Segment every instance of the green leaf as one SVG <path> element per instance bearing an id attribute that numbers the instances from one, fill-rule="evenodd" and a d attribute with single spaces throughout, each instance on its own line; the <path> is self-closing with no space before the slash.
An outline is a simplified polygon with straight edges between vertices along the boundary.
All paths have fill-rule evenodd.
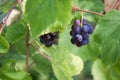
<path id="1" fill-rule="evenodd" d="M 38 1 L 27 0 L 25 8 L 25 13 L 26 19 L 30 26 L 31 37 L 31 41 L 33 40 L 40 35 L 40 33 L 48 27 L 53 26 L 54 26 L 55 23 L 58 23 L 61 24 L 64 28 L 66 24 L 68 24 L 71 19 L 71 11 L 72 9 L 71 4 L 71 0 L 63 0 L 57 1 L 59 0 L 51 0 L 53 1 L 48 0 L 44 1 L 45 0 L 36 0 Z"/>
<path id="2" fill-rule="evenodd" d="M 92 73 L 94 80 L 107 80 L 105 72 L 105 69 L 103 65 L 101 60 L 100 59 L 96 59 L 98 60 L 95 60 L 92 66 Z"/>
<path id="3" fill-rule="evenodd" d="M 19 70 L 17 71 L 17 70 L 15 70 L 16 61 L 12 59 L 12 60 L 8 60 L 2 65 L 2 67 L 0 68 L 0 71 L 2 74 L 0 74 L 0 77 L 1 79 L 4 80 L 4 79 L 9 79 L 9 80 L 26 80 L 27 79 L 27 80 L 33 80 L 30 78 L 29 74 L 24 71 L 19 71 Z M 1 77 L 1 76 L 4 76 L 4 77 Z M 4 78 L 5 77 L 5 78 Z"/>
<path id="4" fill-rule="evenodd" d="M 64 48 L 64 44 L 63 46 L 59 46 L 59 47 L 54 46 L 50 48 L 45 48 L 47 47 L 42 46 L 46 53 L 47 52 L 51 57 L 51 61 L 53 70 L 55 74 L 58 79 L 59 80 L 72 80 L 72 76 L 79 74 L 83 68 L 83 62 L 81 58 L 72 54 L 70 54 L 72 53 L 68 51 L 67 48 Z"/>
<path id="5" fill-rule="evenodd" d="M 120 78 L 120 66 L 119 68 L 120 64 L 119 62 L 114 64 L 113 64 L 106 67 L 106 75 L 108 78 L 108 80 L 111 80 L 109 79 L 114 80 L 119 80 Z"/>
<path id="6" fill-rule="evenodd" d="M 5 38 L 0 35 L 0 53 L 7 53 L 9 49 L 9 44 Z"/>
<path id="7" fill-rule="evenodd" d="M 82 72 L 83 66 L 83 62 L 81 58 L 72 54 L 68 54 L 66 58 L 63 60 L 62 61 L 58 60 L 57 61 L 53 60 L 52 63 L 53 70 L 55 74 L 58 79 L 59 80 L 72 80 L 72 76 L 80 74 L 81 70 Z"/>
<path id="8" fill-rule="evenodd" d="M 67 65 L 63 64 L 56 65 L 54 64 L 53 65 L 52 64 L 53 70 L 58 80 L 73 80 L 72 77 L 68 71 L 69 71 L 69 69 Z"/>
<path id="9" fill-rule="evenodd" d="M 107 75 L 109 78 L 110 79 L 115 80 L 119 80 L 120 72 L 120 67 L 119 69 L 120 63 L 120 47 L 119 49 L 120 43 L 120 37 L 119 33 L 120 29 L 120 22 L 119 24 L 120 18 L 120 12 L 116 10 L 112 10 L 114 11 L 111 11 L 104 16 L 99 22 L 97 25 L 95 33 L 95 40 L 98 44 L 100 47 L 101 58 L 105 67 L 107 70 Z"/>
<path id="10" fill-rule="evenodd" d="M 111 65 L 115 63 L 120 60 L 120 47 L 119 49 L 120 43 L 120 37 L 119 33 L 120 29 L 120 22 L 119 24 L 120 18 L 120 12 L 115 10 L 114 10 L 110 12 L 105 15 L 99 22 L 96 27 L 95 36 L 95 38 L 94 38 L 97 43 L 99 43 L 100 48 L 101 52 L 100 50 L 102 60 L 104 64 L 109 65 L 109 64 Z"/>
<path id="11" fill-rule="evenodd" d="M 52 67 L 50 63 L 50 61 L 48 61 L 42 56 L 38 53 L 34 53 L 32 59 L 33 57 L 33 59 L 35 63 L 35 68 L 37 72 L 47 74 L 51 72 L 52 72 Z"/>
<path id="12" fill-rule="evenodd" d="M 1 1 L 0 2 L 0 10 L 4 11 L 2 12 L 7 12 L 12 6 L 14 4 L 15 0 L 3 0 Z"/>
<path id="13" fill-rule="evenodd" d="M 8 42 L 13 44 L 14 43 L 19 40 L 23 38 L 25 34 L 26 30 L 24 23 L 21 21 L 19 22 L 12 24 L 14 25 L 9 26 L 5 35 L 5 37 L 8 41 Z"/>
<path id="14" fill-rule="evenodd" d="M 66 58 L 69 63 L 68 62 L 68 64 L 70 68 L 71 74 L 72 76 L 80 74 L 81 70 L 82 71 L 84 64 L 81 58 L 80 57 L 73 54 L 69 54 L 71 55 L 67 58 Z M 70 58 L 71 60 L 72 61 L 69 60 Z M 69 62 L 69 61 L 70 61 L 71 62 Z"/>
<path id="15" fill-rule="evenodd" d="M 14 45 L 17 52 L 21 54 L 26 54 L 26 47 L 25 43 L 26 45 L 25 37 L 23 37 L 23 38 L 17 41 L 16 41 Z M 30 55 L 34 54 L 35 50 L 36 49 L 33 49 L 30 45 L 29 49 L 29 53 L 33 53 L 31 54 Z"/>
<path id="16" fill-rule="evenodd" d="M 20 71 L 12 72 L 7 72 L 3 71 L 3 74 L 7 77 L 13 80 L 26 80 L 27 77 L 27 80 L 32 80 L 29 76 L 28 78 L 29 75 L 25 72 L 18 72 Z"/>

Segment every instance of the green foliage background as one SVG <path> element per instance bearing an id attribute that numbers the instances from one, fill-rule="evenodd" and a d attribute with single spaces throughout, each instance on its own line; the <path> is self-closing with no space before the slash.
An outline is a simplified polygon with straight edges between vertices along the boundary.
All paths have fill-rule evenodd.
<path id="1" fill-rule="evenodd" d="M 70 39 L 71 38 L 69 34 L 73 20 L 82 18 L 81 17 L 81 13 L 80 12 L 72 13 L 72 0 L 51 0 L 53 1 L 47 0 L 24 0 L 23 4 L 24 4 L 23 10 L 24 12 L 19 19 L 18 19 L 11 25 L 7 27 L 5 27 L 1 35 L 0 36 L 0 80 L 87 80 L 85 79 L 92 80 L 119 80 L 120 78 L 120 47 L 119 49 L 120 43 L 120 37 L 119 33 L 120 29 L 120 12 L 116 10 L 113 10 L 107 13 L 102 17 L 101 17 L 97 15 L 86 13 L 84 13 L 84 18 L 88 20 L 89 24 L 90 22 L 94 28 L 94 32 L 90 37 L 90 42 L 89 44 L 79 48 L 71 44 Z M 80 8 L 80 9 L 89 10 L 101 13 L 104 11 L 104 5 L 102 1 L 103 0 L 74 0 L 74 4 Z M 30 68 L 28 72 L 25 71 L 26 47 L 26 36 L 27 26 L 31 27 L 30 28 L 30 43 L 36 46 L 35 42 L 37 45 L 38 49 L 50 56 L 51 56 L 51 60 L 49 61 L 47 60 L 42 56 L 34 49 L 30 45 L 29 50 L 29 64 L 33 61 L 35 62 L 34 63 Z M 54 45 L 50 48 L 46 47 L 39 42 L 39 36 L 42 34 L 49 32 L 56 32 L 54 31 L 58 31 L 60 32 L 59 37 L 59 41 L 58 45 Z M 15 0 L 0 0 L 0 21 L 4 18 L 7 12 L 13 4 L 14 4 Z M 19 4 L 15 9 L 20 10 Z"/>

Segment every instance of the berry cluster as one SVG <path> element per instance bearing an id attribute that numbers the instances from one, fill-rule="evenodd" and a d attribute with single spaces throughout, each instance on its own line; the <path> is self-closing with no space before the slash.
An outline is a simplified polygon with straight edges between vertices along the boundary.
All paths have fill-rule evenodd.
<path id="1" fill-rule="evenodd" d="M 45 34 L 40 36 L 40 42 L 46 46 L 49 47 L 53 46 L 51 45 L 53 44 L 57 44 L 58 42 L 58 34 L 59 32 L 50 33 L 52 32 Z"/>
<path id="2" fill-rule="evenodd" d="M 93 28 L 89 23 L 88 24 L 84 18 L 81 23 L 80 20 L 75 20 L 73 25 L 72 26 L 71 30 L 72 29 L 70 32 L 71 37 L 72 35 L 71 43 L 77 45 L 75 46 L 81 47 L 81 46 L 89 43 L 89 34 L 92 34 L 93 32 Z M 82 23 L 82 28 L 80 24 Z"/>

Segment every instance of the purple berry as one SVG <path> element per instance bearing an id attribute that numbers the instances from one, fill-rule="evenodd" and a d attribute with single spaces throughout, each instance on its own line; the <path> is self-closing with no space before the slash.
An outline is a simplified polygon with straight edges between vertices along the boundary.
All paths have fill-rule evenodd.
<path id="1" fill-rule="evenodd" d="M 75 20 L 74 23 L 76 26 L 80 25 L 80 20 Z"/>
<path id="2" fill-rule="evenodd" d="M 89 40 L 84 40 L 80 43 L 83 45 L 90 43 L 89 42 Z"/>
<path id="3" fill-rule="evenodd" d="M 78 42 L 81 42 L 83 39 L 82 35 L 77 34 L 75 37 Z"/>
<path id="4" fill-rule="evenodd" d="M 81 47 L 82 46 L 81 42 L 79 42 L 75 45 L 78 47 Z"/>
<path id="5" fill-rule="evenodd" d="M 81 29 L 82 32 L 84 33 L 88 33 L 89 29 L 88 25 L 83 25 Z"/>
<path id="6" fill-rule="evenodd" d="M 88 33 L 91 34 L 93 33 L 93 28 L 90 24 L 89 26 L 89 30 Z"/>
<path id="7" fill-rule="evenodd" d="M 83 26 L 85 24 L 87 24 L 87 23 L 86 19 L 83 19 L 82 22 Z"/>
<path id="8" fill-rule="evenodd" d="M 73 38 L 75 37 L 71 38 L 71 43 L 73 44 L 77 44 L 77 42 L 75 38 Z"/>
<path id="9" fill-rule="evenodd" d="M 53 45 L 51 44 L 57 44 L 58 42 L 58 32 L 50 33 L 52 32 L 45 34 L 40 36 L 40 42 L 46 46 L 49 47 Z"/>
<path id="10" fill-rule="evenodd" d="M 76 25 L 72 25 L 71 29 L 74 30 L 75 30 L 77 26 Z"/>
<path id="11" fill-rule="evenodd" d="M 75 31 L 76 34 L 81 34 L 81 28 L 78 26 L 77 26 L 74 31 Z"/>
<path id="12" fill-rule="evenodd" d="M 52 41 L 47 42 L 46 40 L 45 45 L 45 46 L 50 47 L 52 46 Z"/>
<path id="13" fill-rule="evenodd" d="M 89 39 L 89 34 L 85 33 L 87 34 L 83 34 L 83 40 L 85 40 Z"/>
<path id="14" fill-rule="evenodd" d="M 70 31 L 70 35 L 73 36 L 75 36 L 75 32 L 74 31 Z"/>
<path id="15" fill-rule="evenodd" d="M 82 23 L 82 29 L 80 26 L 80 20 L 75 20 L 74 22 L 74 26 L 73 24 L 71 29 L 72 29 L 70 32 L 71 37 L 72 35 L 71 43 L 76 45 L 77 47 L 81 47 L 81 46 L 89 43 L 89 34 L 92 34 L 93 32 L 93 27 L 89 24 L 87 22 L 84 18 L 81 23 Z"/>
<path id="16" fill-rule="evenodd" d="M 40 38 L 40 42 L 43 43 L 44 43 L 44 39 L 41 37 Z"/>

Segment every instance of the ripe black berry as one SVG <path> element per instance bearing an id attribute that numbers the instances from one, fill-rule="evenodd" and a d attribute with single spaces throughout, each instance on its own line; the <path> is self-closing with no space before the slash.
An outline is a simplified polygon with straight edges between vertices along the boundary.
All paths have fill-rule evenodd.
<path id="1" fill-rule="evenodd" d="M 58 42 L 58 34 L 59 32 L 50 33 L 52 32 L 45 34 L 40 36 L 40 42 L 46 46 L 49 47 L 53 46 L 51 45 L 53 44 L 57 44 Z"/>

